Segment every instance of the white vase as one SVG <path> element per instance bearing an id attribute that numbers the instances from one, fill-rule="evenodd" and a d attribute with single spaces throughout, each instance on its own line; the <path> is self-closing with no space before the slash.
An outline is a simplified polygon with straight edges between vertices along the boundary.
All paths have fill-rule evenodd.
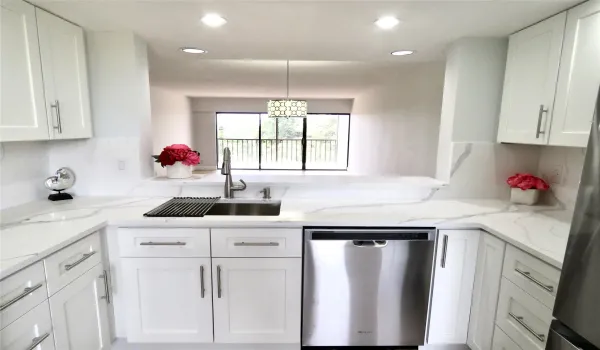
<path id="1" fill-rule="evenodd" d="M 521 190 L 520 188 L 511 188 L 511 202 L 518 204 L 532 205 L 536 204 L 539 199 L 540 191 L 536 189 Z"/>
<path id="2" fill-rule="evenodd" d="M 169 166 L 169 165 L 166 166 L 167 172 L 167 176 L 168 178 L 177 179 L 183 179 L 191 177 L 193 168 L 192 166 L 184 165 L 182 162 L 178 161 L 174 164 Z"/>

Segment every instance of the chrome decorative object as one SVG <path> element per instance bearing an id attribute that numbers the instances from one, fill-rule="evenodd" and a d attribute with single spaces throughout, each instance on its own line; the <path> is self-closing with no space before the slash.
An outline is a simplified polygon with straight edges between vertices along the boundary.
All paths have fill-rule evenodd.
<path id="1" fill-rule="evenodd" d="M 287 62 L 287 77 L 286 81 L 287 85 L 286 94 L 286 99 L 276 100 L 272 100 L 268 101 L 267 111 L 270 118 L 290 117 L 294 117 L 307 118 L 307 101 L 303 100 L 293 100 L 289 99 L 289 59 Z"/>
<path id="2" fill-rule="evenodd" d="M 74 199 L 71 195 L 67 193 L 63 193 L 61 192 L 70 188 L 74 185 L 76 181 L 76 177 L 74 172 L 71 168 L 63 167 L 56 171 L 55 175 L 48 177 L 44 182 L 45 187 L 50 190 L 58 192 L 50 195 L 48 199 L 52 201 L 56 201 L 68 199 Z"/>

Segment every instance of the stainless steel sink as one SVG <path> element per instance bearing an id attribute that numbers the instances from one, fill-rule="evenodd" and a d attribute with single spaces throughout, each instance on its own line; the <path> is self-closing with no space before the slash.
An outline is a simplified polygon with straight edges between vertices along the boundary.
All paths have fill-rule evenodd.
<path id="1" fill-rule="evenodd" d="M 254 202 L 234 201 L 220 201 L 213 205 L 213 206 L 204 216 L 280 216 L 281 201 Z"/>

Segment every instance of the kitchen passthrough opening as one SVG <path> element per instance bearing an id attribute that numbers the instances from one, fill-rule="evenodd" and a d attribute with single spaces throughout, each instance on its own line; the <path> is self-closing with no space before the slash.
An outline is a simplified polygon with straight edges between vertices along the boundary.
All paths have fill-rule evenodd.
<path id="1" fill-rule="evenodd" d="M 269 118 L 266 113 L 217 113 L 216 133 L 218 168 L 222 165 L 223 149 L 227 147 L 231 150 L 231 163 L 233 169 L 266 170 L 347 170 L 348 164 L 350 114 L 310 114 L 305 118 Z"/>

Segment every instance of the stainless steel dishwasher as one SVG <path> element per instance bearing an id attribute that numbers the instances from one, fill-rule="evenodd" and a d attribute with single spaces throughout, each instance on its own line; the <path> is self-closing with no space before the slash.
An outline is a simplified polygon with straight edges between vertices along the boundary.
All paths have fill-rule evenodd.
<path id="1" fill-rule="evenodd" d="M 303 283 L 302 348 L 316 347 L 337 349 L 346 346 L 385 347 L 424 345 L 433 264 L 435 229 L 306 228 L 304 232 L 305 243 Z"/>

